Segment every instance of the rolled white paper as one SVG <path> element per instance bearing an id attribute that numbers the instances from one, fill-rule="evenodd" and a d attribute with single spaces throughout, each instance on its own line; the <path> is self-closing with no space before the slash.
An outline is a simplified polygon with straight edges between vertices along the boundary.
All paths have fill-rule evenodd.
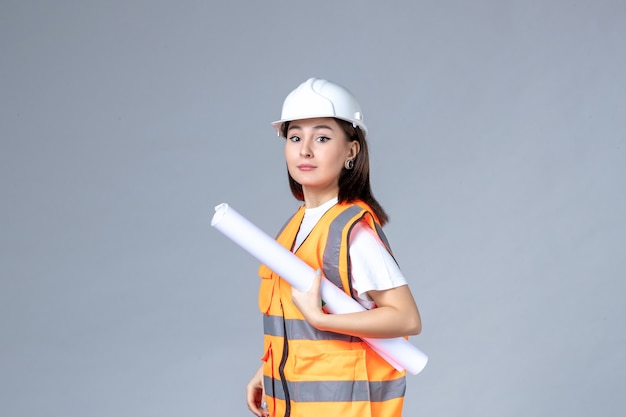
<path id="1" fill-rule="evenodd" d="M 223 203 L 215 207 L 215 213 L 210 224 L 217 229 L 268 267 L 291 285 L 301 291 L 306 291 L 310 288 L 315 271 L 307 264 L 242 216 L 227 204 Z M 427 356 L 401 336 L 396 338 L 361 338 L 374 350 L 399 371 L 406 369 L 409 373 L 415 375 L 422 371 L 428 360 Z M 320 291 L 327 311 L 334 314 L 339 314 L 365 311 L 364 307 L 325 278 L 322 278 Z"/>

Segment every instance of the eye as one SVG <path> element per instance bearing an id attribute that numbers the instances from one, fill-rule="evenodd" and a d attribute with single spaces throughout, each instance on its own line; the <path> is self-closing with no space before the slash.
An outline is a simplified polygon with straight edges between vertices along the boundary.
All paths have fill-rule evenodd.
<path id="1" fill-rule="evenodd" d="M 301 139 L 297 136 L 292 136 L 288 138 L 289 141 L 294 142 L 299 142 L 300 140 Z"/>
<path id="2" fill-rule="evenodd" d="M 321 136 L 316 139 L 318 142 L 322 142 L 323 143 L 328 141 L 332 139 L 331 138 L 323 136 Z"/>

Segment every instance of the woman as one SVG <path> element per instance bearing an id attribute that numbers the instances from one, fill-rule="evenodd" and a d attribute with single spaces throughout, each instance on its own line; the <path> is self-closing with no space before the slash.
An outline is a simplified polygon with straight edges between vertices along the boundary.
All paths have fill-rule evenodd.
<path id="1" fill-rule="evenodd" d="M 284 101 L 281 119 L 273 124 L 280 136 L 285 138 L 285 155 L 292 195 L 304 203 L 278 234 L 277 241 L 292 251 L 317 271 L 310 289 L 304 293 L 293 288 L 265 266 L 260 267 L 261 285 L 258 302 L 264 319 L 264 350 L 263 362 L 246 387 L 248 408 L 258 416 L 380 417 L 401 415 L 405 389 L 405 374 L 394 369 L 359 338 L 387 338 L 419 334 L 421 330 L 420 315 L 406 281 L 394 260 L 381 228 L 389 218 L 371 193 L 366 129 L 359 104 L 348 90 L 326 80 L 311 78 L 292 91 Z M 320 296 L 320 284 L 322 274 L 365 307 L 365 311 L 347 314 L 325 314 Z"/>

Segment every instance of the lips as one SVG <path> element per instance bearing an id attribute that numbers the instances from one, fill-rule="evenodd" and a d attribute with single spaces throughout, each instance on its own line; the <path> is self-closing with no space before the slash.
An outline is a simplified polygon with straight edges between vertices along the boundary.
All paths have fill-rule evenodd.
<path id="1" fill-rule="evenodd" d="M 303 171 L 309 171 L 315 169 L 316 167 L 312 165 L 308 164 L 301 164 L 297 166 L 298 168 L 299 169 Z"/>

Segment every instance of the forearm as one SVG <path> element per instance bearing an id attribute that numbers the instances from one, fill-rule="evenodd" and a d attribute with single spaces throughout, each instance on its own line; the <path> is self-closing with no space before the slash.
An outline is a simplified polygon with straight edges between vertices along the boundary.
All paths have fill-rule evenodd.
<path id="1" fill-rule="evenodd" d="M 370 310 L 366 310 L 361 312 L 342 314 L 318 314 L 310 318 L 311 324 L 319 330 L 330 331 L 361 337 L 376 338 L 390 338 L 418 334 L 421 329 L 421 323 L 418 312 L 411 314 L 397 309 L 390 306 L 383 306 Z"/>
<path id="2" fill-rule="evenodd" d="M 342 314 L 326 314 L 322 311 L 319 291 L 321 279 L 318 271 L 315 275 L 310 289 L 304 293 L 292 287 L 292 299 L 304 317 L 311 325 L 320 330 L 331 331 L 360 337 L 379 338 L 387 338 L 419 334 L 421 330 L 421 320 L 418 309 L 410 290 L 407 285 L 380 291 L 367 291 L 377 306 L 376 308 L 359 312 Z"/>

